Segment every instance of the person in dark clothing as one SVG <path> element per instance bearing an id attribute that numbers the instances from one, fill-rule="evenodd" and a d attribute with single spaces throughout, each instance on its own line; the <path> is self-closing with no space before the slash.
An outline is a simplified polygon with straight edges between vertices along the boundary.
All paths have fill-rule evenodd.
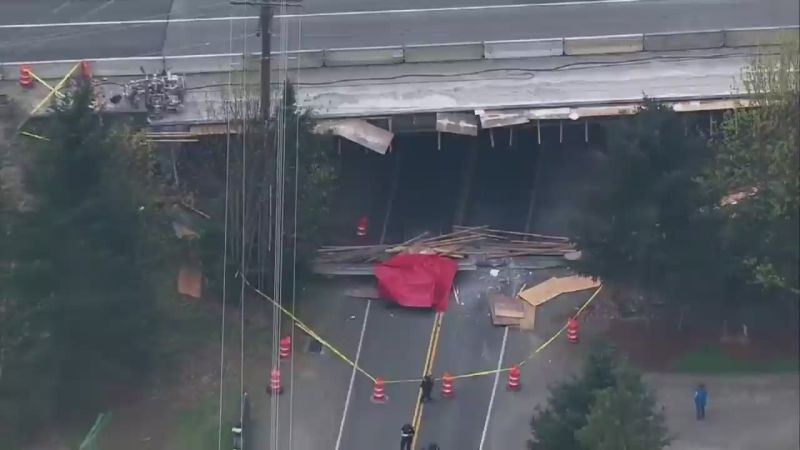
<path id="1" fill-rule="evenodd" d="M 431 400 L 431 394 L 434 383 L 433 378 L 429 375 L 425 375 L 422 380 L 420 385 L 421 389 L 421 402 L 426 402 Z"/>
<path id="2" fill-rule="evenodd" d="M 414 427 L 410 424 L 407 423 L 402 426 L 401 431 L 401 439 L 400 450 L 411 450 L 415 432 Z"/>
<path id="3" fill-rule="evenodd" d="M 696 412 L 696 416 L 697 420 L 703 420 L 705 417 L 705 410 L 707 402 L 708 394 L 706 388 L 704 384 L 699 384 L 696 389 L 694 395 L 694 400 Z"/>

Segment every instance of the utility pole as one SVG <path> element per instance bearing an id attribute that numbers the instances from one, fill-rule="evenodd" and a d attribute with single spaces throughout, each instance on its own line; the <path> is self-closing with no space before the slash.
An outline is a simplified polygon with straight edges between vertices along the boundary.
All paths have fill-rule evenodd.
<path id="1" fill-rule="evenodd" d="M 283 3 L 279 2 L 249 1 L 234 0 L 229 3 L 236 5 L 260 6 L 259 18 L 260 22 L 261 44 L 261 74 L 260 78 L 261 90 L 261 117 L 265 124 L 265 130 L 269 128 L 266 126 L 269 119 L 270 106 L 271 66 L 270 56 L 271 46 L 271 23 L 274 16 L 273 9 L 274 6 L 299 6 L 299 0 L 287 0 Z"/>
<path id="2" fill-rule="evenodd" d="M 266 4 L 261 6 L 260 14 L 261 32 L 261 74 L 260 78 L 261 88 L 261 116 L 266 126 L 269 120 L 270 108 L 271 64 L 270 58 L 271 46 L 271 23 L 273 16 L 272 4 Z M 265 130 L 269 128 L 265 127 Z"/>

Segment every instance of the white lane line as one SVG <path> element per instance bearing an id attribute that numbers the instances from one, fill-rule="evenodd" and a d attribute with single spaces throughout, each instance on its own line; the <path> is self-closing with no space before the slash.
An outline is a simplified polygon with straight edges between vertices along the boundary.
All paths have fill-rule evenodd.
<path id="1" fill-rule="evenodd" d="M 71 4 L 71 0 L 67 0 L 55 8 L 51 10 L 52 15 L 53 14 L 57 13 L 63 9 L 67 7 Z"/>
<path id="2" fill-rule="evenodd" d="M 280 19 L 329 17 L 410 14 L 419 14 L 443 12 L 461 12 L 510 9 L 539 8 L 604 4 L 637 3 L 645 0 L 579 0 L 573 1 L 542 3 L 494 5 L 477 6 L 447 7 L 420 9 L 404 9 L 351 11 L 318 13 L 275 15 L 275 18 Z M 0 29 L 41 28 L 76 27 L 108 26 L 121 25 L 153 25 L 171 23 L 195 23 L 237 20 L 258 20 L 259 16 L 238 16 L 234 17 L 216 17 L 194 18 L 128 20 L 111 21 L 77 22 L 19 24 L 6 24 L 0 25 Z"/>
<path id="3" fill-rule="evenodd" d="M 112 5 L 117 0 L 107 0 L 107 1 L 92 9 L 88 11 L 79 18 L 83 19 L 86 19 L 108 7 Z"/>
<path id="4" fill-rule="evenodd" d="M 502 367 L 507 340 L 508 332 L 508 327 L 505 327 L 502 343 L 500 355 L 499 357 L 493 385 L 492 392 L 486 415 L 480 442 L 479 446 L 479 450 L 483 450 L 484 448 L 485 442 L 490 421 L 497 390 L 500 374 L 500 370 Z"/>
<path id="5" fill-rule="evenodd" d="M 354 359 L 355 365 L 352 370 L 345 402 L 342 417 L 339 428 L 335 448 L 335 450 L 340 450 L 341 443 L 345 424 L 351 398 L 353 390 L 355 377 L 357 372 L 356 367 L 359 363 L 366 328 L 372 300 L 368 300 L 366 306 L 356 354 Z"/>
<path id="6" fill-rule="evenodd" d="M 258 16 L 236 16 L 234 17 L 185 18 L 165 19 L 116 20 L 110 21 L 74 22 L 44 23 L 22 24 L 6 24 L 0 25 L 0 29 L 48 28 L 83 27 L 129 25 L 155 25 L 171 23 L 189 23 L 218 22 L 236 20 L 236 21 L 245 20 L 258 20 Z"/>

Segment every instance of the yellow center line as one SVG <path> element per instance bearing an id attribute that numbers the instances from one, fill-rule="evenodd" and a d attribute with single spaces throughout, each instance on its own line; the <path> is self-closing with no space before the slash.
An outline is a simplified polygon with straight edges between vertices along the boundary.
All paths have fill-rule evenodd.
<path id="1" fill-rule="evenodd" d="M 438 345 L 441 328 L 441 324 L 443 319 L 443 312 L 437 312 L 434 320 L 428 347 L 425 363 L 423 370 L 423 376 L 431 374 L 438 349 Z M 416 431 L 412 443 L 412 449 L 416 448 L 417 435 L 419 437 L 421 426 L 421 420 L 424 408 L 424 405 L 421 401 L 421 387 L 416 399 L 414 413 L 412 421 L 412 425 Z"/>

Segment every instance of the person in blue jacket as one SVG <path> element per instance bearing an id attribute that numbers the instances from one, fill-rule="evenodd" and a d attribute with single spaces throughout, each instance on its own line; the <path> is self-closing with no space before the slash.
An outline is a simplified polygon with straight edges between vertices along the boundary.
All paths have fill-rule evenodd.
<path id="1" fill-rule="evenodd" d="M 697 420 L 703 420 L 705 417 L 705 410 L 708 398 L 708 394 L 706 388 L 704 384 L 699 384 L 696 389 L 694 395 L 694 400 L 696 411 L 696 416 Z"/>

